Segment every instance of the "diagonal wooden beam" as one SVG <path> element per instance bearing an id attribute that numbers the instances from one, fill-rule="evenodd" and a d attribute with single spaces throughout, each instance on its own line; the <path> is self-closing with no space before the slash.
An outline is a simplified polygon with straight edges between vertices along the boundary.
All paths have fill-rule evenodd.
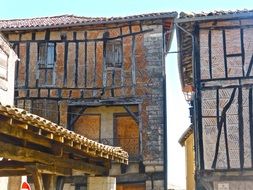
<path id="1" fill-rule="evenodd" d="M 132 115 L 133 120 L 134 119 L 137 124 L 139 124 L 139 118 L 135 113 L 131 111 L 129 107 L 125 105 L 123 105 L 124 108 L 131 117 Z"/>
<path id="2" fill-rule="evenodd" d="M 51 166 L 58 167 L 73 169 L 75 169 L 83 172 L 89 174 L 103 174 L 106 172 L 106 168 L 102 166 L 98 166 L 94 164 L 87 163 L 83 161 L 60 157 L 60 158 L 51 154 L 46 153 L 18 146 L 3 142 L 0 141 L 0 157 L 8 158 L 9 159 L 24 162 L 37 162 Z"/>
<path id="3" fill-rule="evenodd" d="M 73 118 L 72 116 L 73 114 L 70 115 L 70 122 L 68 128 L 71 130 L 73 130 L 73 126 L 74 124 L 85 110 L 87 109 L 87 106 L 83 107 L 82 107 L 76 115 L 75 114 Z"/>

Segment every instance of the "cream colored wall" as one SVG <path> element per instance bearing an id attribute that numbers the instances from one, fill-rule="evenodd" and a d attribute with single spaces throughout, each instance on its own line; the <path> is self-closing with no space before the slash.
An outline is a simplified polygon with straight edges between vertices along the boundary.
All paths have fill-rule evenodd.
<path id="1" fill-rule="evenodd" d="M 194 190 L 195 188 L 194 171 L 195 173 L 194 154 L 194 141 L 193 134 L 192 134 L 186 139 L 185 143 L 185 147 L 186 161 L 186 189 L 189 190 Z"/>
<path id="2" fill-rule="evenodd" d="M 14 103 L 14 87 L 15 67 L 15 63 L 17 59 L 17 55 L 15 53 L 10 47 L 8 43 L 3 37 L 0 33 L 0 47 L 4 52 L 8 54 L 8 69 L 7 67 L 8 72 L 7 76 L 7 80 L 1 79 L 0 80 L 0 87 L 1 85 L 0 92 L 0 103 L 4 105 L 13 105 Z M 0 189 L 3 190 L 7 190 L 8 188 L 8 177 L 0 177 Z M 21 187 L 17 187 L 18 190 Z"/>
<path id="3" fill-rule="evenodd" d="M 116 113 L 127 113 L 123 106 L 98 106 L 100 107 L 95 107 L 87 108 L 84 113 L 85 114 L 100 114 L 101 116 L 101 125 L 100 138 L 113 138 L 113 115 Z M 137 112 L 138 107 L 136 106 L 129 106 L 129 107 L 133 112 Z"/>
<path id="4" fill-rule="evenodd" d="M 1 79 L 0 80 L 0 86 L 1 84 L 0 93 L 0 100 L 1 104 L 8 105 L 13 105 L 14 101 L 14 86 L 15 68 L 15 63 L 17 59 L 17 55 L 15 53 L 10 47 L 6 40 L 0 34 L 0 48 L 9 55 L 8 60 L 8 71 L 7 80 Z"/>

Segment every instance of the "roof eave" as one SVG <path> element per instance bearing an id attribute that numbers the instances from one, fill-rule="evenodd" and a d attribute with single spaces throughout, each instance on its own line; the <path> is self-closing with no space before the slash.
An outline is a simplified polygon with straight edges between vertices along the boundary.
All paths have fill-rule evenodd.
<path id="1" fill-rule="evenodd" d="M 149 20 L 168 19 L 172 19 L 174 20 L 177 16 L 178 15 L 177 12 L 172 12 L 167 14 L 161 15 L 152 16 L 147 16 L 140 18 L 141 17 L 135 18 L 126 18 L 111 20 L 106 20 L 92 22 L 88 22 L 71 24 L 67 24 L 50 26 L 42 26 L 30 27 L 26 27 L 14 28 L 16 27 L 8 28 L 4 28 L 0 29 L 0 31 L 11 31 L 16 30 L 14 31 L 29 30 L 38 30 L 45 29 L 60 28 L 77 27 L 86 26 L 99 25 L 108 24 L 112 24 L 126 22 L 145 21 Z"/>
<path id="2" fill-rule="evenodd" d="M 190 22 L 201 21 L 218 20 L 227 20 L 239 18 L 246 18 L 253 17 L 253 12 L 246 12 L 244 13 L 240 13 L 228 14 L 222 15 L 206 16 L 202 16 L 187 18 L 177 18 L 173 21 L 176 23 L 181 23 Z"/>

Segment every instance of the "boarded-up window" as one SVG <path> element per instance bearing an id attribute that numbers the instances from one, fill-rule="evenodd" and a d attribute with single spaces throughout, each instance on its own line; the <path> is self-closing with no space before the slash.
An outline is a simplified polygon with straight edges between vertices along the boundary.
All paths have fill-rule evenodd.
<path id="1" fill-rule="evenodd" d="M 0 78 L 7 80 L 8 66 L 8 57 L 6 53 L 0 48 Z"/>
<path id="2" fill-rule="evenodd" d="M 39 54 L 38 59 L 39 68 L 42 69 L 47 69 L 52 68 L 54 67 L 55 59 L 55 44 L 53 43 L 40 43 L 38 47 Z"/>
<path id="3" fill-rule="evenodd" d="M 32 104 L 32 113 L 38 115 L 47 119 L 55 123 L 58 123 L 58 105 L 57 101 L 53 100 L 39 99 L 41 100 L 34 100 Z"/>
<path id="4" fill-rule="evenodd" d="M 97 141 L 99 141 L 100 137 L 100 115 L 81 115 L 75 123 L 74 126 L 74 131 L 79 134 L 80 134 L 90 139 Z"/>
<path id="5" fill-rule="evenodd" d="M 116 115 L 115 118 L 115 131 L 116 133 L 115 138 L 116 142 L 115 146 L 119 146 L 123 148 L 124 150 L 128 152 L 130 157 L 134 157 L 138 155 L 139 153 L 139 132 L 137 123 L 134 120 L 131 116 L 125 115 Z"/>
<path id="6" fill-rule="evenodd" d="M 106 46 L 106 66 L 109 67 L 118 67 L 118 68 L 122 67 L 122 41 L 118 40 L 113 40 L 115 41 L 107 41 Z"/>

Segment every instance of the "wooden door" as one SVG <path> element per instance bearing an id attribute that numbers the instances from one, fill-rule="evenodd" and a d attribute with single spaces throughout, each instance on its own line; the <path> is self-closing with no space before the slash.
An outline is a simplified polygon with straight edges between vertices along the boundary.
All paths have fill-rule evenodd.
<path id="1" fill-rule="evenodd" d="M 99 141 L 100 137 L 100 115 L 83 115 L 78 118 L 79 119 L 75 122 L 74 127 L 74 132 L 75 132 L 84 136 L 90 139 L 94 140 Z"/>
<path id="2" fill-rule="evenodd" d="M 121 147 L 126 151 L 127 151 L 130 156 L 135 156 L 139 154 L 139 131 L 137 123 L 134 120 L 131 116 L 125 115 L 116 115 L 115 118 L 115 130 L 116 134 L 115 137 L 117 142 L 116 146 L 120 146 Z"/>

